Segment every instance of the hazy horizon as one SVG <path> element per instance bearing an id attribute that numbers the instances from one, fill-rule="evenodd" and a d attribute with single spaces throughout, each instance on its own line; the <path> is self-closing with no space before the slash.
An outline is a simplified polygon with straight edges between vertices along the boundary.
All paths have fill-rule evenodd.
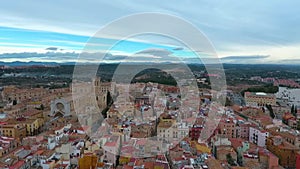
<path id="1" fill-rule="evenodd" d="M 15 61 L 21 61 L 62 62 L 72 62 L 77 60 L 76 55 L 65 55 L 71 53 L 80 53 L 84 50 L 86 43 L 100 29 L 106 25 L 122 17 L 139 13 L 152 12 L 170 15 L 181 18 L 192 24 L 204 34 L 211 42 L 222 63 L 253 64 L 300 64 L 300 38 L 297 33 L 300 29 L 298 9 L 299 1 L 276 2 L 230 1 L 213 2 L 209 1 L 183 1 L 174 3 L 157 1 L 140 1 L 139 5 L 132 1 L 124 2 L 120 1 L 110 2 L 92 1 L 86 2 L 62 2 L 58 1 L 44 2 L 19 2 L 19 7 L 10 1 L 4 1 L 0 8 L 0 61 L 10 62 Z M 99 37 L 97 43 L 93 44 L 100 51 L 114 40 L 121 41 L 107 52 L 113 56 L 130 56 L 140 54 L 147 54 L 147 59 L 155 59 L 169 57 L 177 57 L 181 59 L 195 58 L 194 52 L 181 44 L 161 36 L 148 36 L 130 37 L 123 39 L 117 36 L 108 35 Z M 174 31 L 181 31 L 181 25 L 170 28 Z M 208 56 L 200 54 L 200 57 L 206 58 Z M 55 53 L 49 56 L 47 52 Z M 126 24 L 119 31 L 126 28 Z M 158 57 L 156 51 L 160 49 Z M 29 55 L 36 52 L 38 55 Z M 186 35 L 190 34 L 183 31 Z"/>

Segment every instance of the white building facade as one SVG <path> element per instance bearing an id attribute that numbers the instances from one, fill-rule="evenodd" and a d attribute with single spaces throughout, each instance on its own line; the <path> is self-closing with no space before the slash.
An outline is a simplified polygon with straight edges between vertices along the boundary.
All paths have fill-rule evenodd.
<path id="1" fill-rule="evenodd" d="M 266 140 L 269 136 L 269 132 L 262 130 L 259 129 L 254 127 L 250 127 L 249 130 L 249 142 L 256 144 L 257 146 L 264 147 L 266 146 Z"/>

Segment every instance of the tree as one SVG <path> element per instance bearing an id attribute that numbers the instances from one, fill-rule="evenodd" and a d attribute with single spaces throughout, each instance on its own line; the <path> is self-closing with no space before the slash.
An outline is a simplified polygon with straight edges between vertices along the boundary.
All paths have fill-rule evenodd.
<path id="1" fill-rule="evenodd" d="M 275 118 L 275 114 L 274 113 L 271 105 L 266 105 L 266 107 L 269 111 L 270 116 L 274 119 Z"/>
<path id="2" fill-rule="evenodd" d="M 270 93 L 274 93 L 278 92 L 279 88 L 278 86 L 274 86 L 269 84 L 267 85 L 256 87 L 251 87 L 245 90 L 244 89 L 241 93 L 243 97 L 244 95 L 244 93 L 248 91 L 249 92 L 261 92 Z"/>
<path id="3" fill-rule="evenodd" d="M 42 104 L 41 103 L 40 107 L 36 107 L 35 109 L 40 110 L 44 110 L 45 106 Z"/>
<path id="4" fill-rule="evenodd" d="M 236 166 L 235 162 L 230 153 L 228 153 L 227 155 L 226 153 L 226 157 L 228 164 L 230 164 L 232 166 Z"/>
<path id="5" fill-rule="evenodd" d="M 294 116 L 295 109 L 294 105 L 292 105 L 291 110 L 291 114 L 293 114 Z"/>
<path id="6" fill-rule="evenodd" d="M 16 105 L 17 104 L 17 100 L 13 100 L 13 105 Z"/>
<path id="7" fill-rule="evenodd" d="M 168 110 L 170 106 L 170 102 L 168 100 L 166 103 L 166 107 Z"/>
<path id="8" fill-rule="evenodd" d="M 43 109 L 45 108 L 43 104 L 41 104 L 40 107 L 41 110 L 45 110 Z"/>
<path id="9" fill-rule="evenodd" d="M 107 104 L 106 102 L 107 107 L 110 107 L 113 103 L 113 99 L 109 91 L 107 93 Z"/>
<path id="10" fill-rule="evenodd" d="M 300 130 L 300 119 L 298 119 L 297 124 L 297 130 Z"/>
<path id="11" fill-rule="evenodd" d="M 103 117 L 103 118 L 107 118 L 107 112 L 109 111 L 109 107 L 107 107 L 103 109 L 101 113 Z"/>
<path id="12" fill-rule="evenodd" d="M 233 104 L 231 100 L 227 97 L 226 96 L 225 106 L 232 106 Z"/>

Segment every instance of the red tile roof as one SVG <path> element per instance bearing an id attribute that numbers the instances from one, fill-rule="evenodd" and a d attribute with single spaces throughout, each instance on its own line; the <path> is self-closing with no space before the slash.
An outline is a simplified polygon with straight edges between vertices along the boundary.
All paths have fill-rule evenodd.
<path id="1" fill-rule="evenodd" d="M 242 142 L 244 141 L 246 141 L 240 138 L 231 138 L 229 139 L 231 142 L 232 147 L 236 150 L 237 148 L 242 146 Z"/>
<path id="2" fill-rule="evenodd" d="M 8 168 L 10 169 L 17 169 L 21 168 L 24 164 L 25 162 L 22 160 L 19 161 L 13 165 Z"/>
<path id="3" fill-rule="evenodd" d="M 117 144 L 117 142 L 106 142 L 104 146 L 111 147 L 115 147 Z"/>

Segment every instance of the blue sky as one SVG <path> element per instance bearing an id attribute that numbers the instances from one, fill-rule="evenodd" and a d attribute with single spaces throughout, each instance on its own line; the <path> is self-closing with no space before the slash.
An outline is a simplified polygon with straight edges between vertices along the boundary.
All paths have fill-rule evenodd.
<path id="1" fill-rule="evenodd" d="M 252 1 L 248 0 L 242 1 L 233 0 L 219 1 L 210 0 L 206 1 L 147 1 L 143 0 L 139 1 L 101 1 L 97 0 L 77 1 L 66 0 L 62 1 L 55 0 L 49 1 L 10 1 L 6 0 L 1 2 L 0 11 L 0 61 L 33 60 L 44 61 L 52 61 L 59 60 L 59 53 L 80 53 L 84 47 L 85 43 L 100 29 L 112 21 L 125 16 L 142 12 L 157 12 L 174 15 L 182 18 L 193 24 L 206 35 L 213 44 L 219 57 L 223 58 L 223 62 L 244 63 L 300 63 L 300 21 L 299 7 L 300 2 L 296 0 L 278 1 Z M 133 54 L 145 50 L 154 50 L 156 55 L 158 49 L 165 49 L 165 54 L 182 57 L 194 57 L 193 53 L 184 47 L 183 50 L 173 50 L 176 48 L 181 48 L 180 44 L 174 43 L 169 40 L 157 38 L 147 38 L 141 37 L 123 41 L 115 46 L 110 52 L 114 55 L 124 55 Z M 98 47 L 109 45 L 111 39 L 117 37 L 100 37 Z M 40 56 L 32 57 L 20 55 L 24 53 L 35 52 L 42 54 Z M 43 57 L 46 52 L 54 52 L 57 54 L 52 57 Z M 54 47 L 58 50 L 45 50 L 50 47 Z M 71 61 L 75 55 L 71 55 L 67 58 Z M 9 56 L 3 53 L 15 53 Z M 174 29 L 181 30 L 179 25 Z"/>

